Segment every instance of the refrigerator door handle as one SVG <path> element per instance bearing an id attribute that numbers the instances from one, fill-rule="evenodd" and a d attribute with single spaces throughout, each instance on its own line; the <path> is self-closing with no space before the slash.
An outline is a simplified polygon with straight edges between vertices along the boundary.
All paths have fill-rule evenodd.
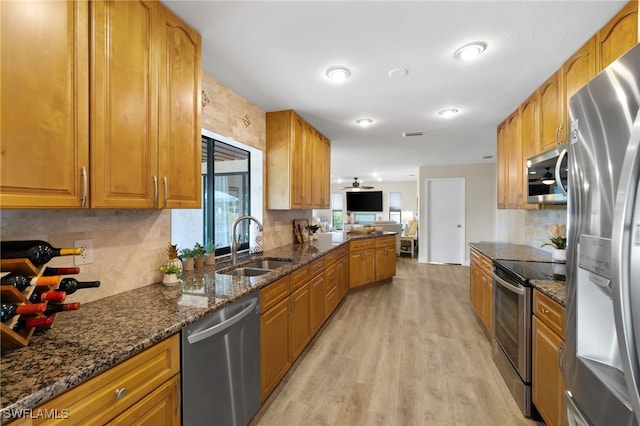
<path id="1" fill-rule="evenodd" d="M 555 175 L 554 175 L 556 183 L 561 192 L 564 196 L 567 196 L 567 192 L 565 186 L 563 185 L 560 173 L 561 171 L 561 165 L 564 159 L 567 155 L 567 149 L 563 149 L 560 154 L 556 162 L 555 169 Z"/>
<path id="2" fill-rule="evenodd" d="M 640 173 L 640 110 L 631 129 L 630 137 L 621 171 L 618 189 L 615 199 L 615 206 L 613 220 L 611 257 L 612 263 L 612 276 L 611 285 L 617 334 L 619 339 L 620 353 L 629 395 L 630 402 L 635 412 L 640 414 L 640 370 L 637 344 L 640 343 L 640 291 L 635 284 L 632 288 L 631 284 L 640 282 L 637 269 L 638 259 L 632 259 L 632 252 L 636 257 L 640 252 L 640 248 L 633 248 L 634 228 L 638 224 L 633 222 L 640 220 L 640 212 L 634 212 L 634 207 L 640 206 L 638 196 Z"/>

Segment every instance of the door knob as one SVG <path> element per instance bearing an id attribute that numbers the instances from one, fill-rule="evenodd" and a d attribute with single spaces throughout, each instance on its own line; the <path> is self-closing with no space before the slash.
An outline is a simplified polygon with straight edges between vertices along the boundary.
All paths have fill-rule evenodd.
<path id="1" fill-rule="evenodd" d="M 461 228 L 462 226 L 463 225 L 459 224 L 458 223 L 457 228 Z"/>

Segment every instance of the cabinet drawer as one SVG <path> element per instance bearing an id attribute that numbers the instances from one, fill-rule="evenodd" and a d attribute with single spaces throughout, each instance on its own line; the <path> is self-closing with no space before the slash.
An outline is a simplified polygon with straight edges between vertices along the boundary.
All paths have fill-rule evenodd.
<path id="1" fill-rule="evenodd" d="M 485 273 L 486 273 L 491 276 L 492 276 L 493 270 L 493 264 L 492 260 L 483 256 L 482 255 L 480 259 L 481 263 L 481 267 Z"/>
<path id="2" fill-rule="evenodd" d="M 328 317 L 334 311 L 337 306 L 338 302 L 337 292 L 335 288 L 334 288 L 328 292 L 325 297 L 325 317 Z"/>
<path id="3" fill-rule="evenodd" d="M 480 253 L 474 249 L 470 249 L 470 260 L 473 262 L 479 262 L 480 260 Z"/>
<path id="4" fill-rule="evenodd" d="M 325 267 L 329 266 L 335 263 L 335 262 L 337 258 L 337 254 L 335 250 L 328 253 L 324 256 L 324 261 Z"/>
<path id="5" fill-rule="evenodd" d="M 289 275 L 268 285 L 260 290 L 260 308 L 261 314 L 267 311 L 281 300 L 289 295 Z"/>
<path id="6" fill-rule="evenodd" d="M 294 271 L 289 275 L 291 292 L 295 291 L 297 289 L 303 285 L 307 281 L 310 276 L 309 271 L 310 269 L 308 265 L 305 266 Z"/>
<path id="7" fill-rule="evenodd" d="M 370 249 L 374 248 L 374 240 L 370 239 L 365 239 L 361 240 L 351 241 L 349 244 L 350 250 L 353 251 L 368 249 Z"/>
<path id="8" fill-rule="evenodd" d="M 563 339 L 564 339 L 565 308 L 555 301 L 543 293 L 536 289 L 534 292 L 533 303 L 533 313 L 543 322 Z"/>
<path id="9" fill-rule="evenodd" d="M 336 267 L 337 266 L 333 265 L 328 268 L 327 268 L 325 273 L 326 275 L 325 286 L 326 284 L 326 292 L 332 291 L 332 290 L 336 288 L 337 280 Z"/>
<path id="10" fill-rule="evenodd" d="M 310 276 L 314 277 L 319 273 L 323 272 L 324 268 L 324 258 L 320 258 L 320 259 L 314 261 L 309 265 L 310 269 Z"/>
<path id="11" fill-rule="evenodd" d="M 394 236 L 388 236 L 386 237 L 381 237 L 377 238 L 374 240 L 374 244 L 375 248 L 388 247 L 395 247 L 396 241 L 396 237 Z"/>
<path id="12" fill-rule="evenodd" d="M 348 254 L 348 247 L 347 245 L 343 245 L 338 248 L 335 251 L 337 259 L 340 259 L 346 257 Z"/>
<path id="13" fill-rule="evenodd" d="M 80 425 L 95 424 L 103 424 L 120 414 L 178 373 L 180 369 L 180 345 L 179 334 L 174 335 L 139 354 L 42 405 L 39 409 L 62 412 L 66 409 L 69 415 L 68 419 L 34 419 L 33 424 L 76 424 Z M 116 394 L 117 390 L 122 394 L 119 398 Z"/>

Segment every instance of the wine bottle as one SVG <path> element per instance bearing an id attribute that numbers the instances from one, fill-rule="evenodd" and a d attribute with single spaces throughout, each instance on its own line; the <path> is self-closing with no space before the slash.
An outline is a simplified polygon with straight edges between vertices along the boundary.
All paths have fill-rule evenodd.
<path id="1" fill-rule="evenodd" d="M 25 315 L 32 314 L 40 312 L 44 312 L 47 307 L 45 303 L 31 304 L 27 304 L 19 305 L 12 303 L 9 302 L 1 304 L 0 316 L 0 320 L 3 322 L 11 318 L 16 315 Z"/>
<path id="2" fill-rule="evenodd" d="M 52 317 L 36 317 L 32 318 L 20 318 L 16 323 L 13 328 L 14 332 L 23 329 L 35 328 L 48 327 L 53 324 L 54 318 Z"/>
<path id="3" fill-rule="evenodd" d="M 47 263 L 54 257 L 58 256 L 73 255 L 81 255 L 83 251 L 82 248 L 56 248 L 52 246 L 48 242 L 39 240 L 27 240 L 23 241 L 0 241 L 0 257 L 4 259 L 21 258 L 28 258 L 36 267 Z"/>
<path id="4" fill-rule="evenodd" d="M 45 309 L 44 314 L 48 316 L 60 312 L 73 310 L 77 310 L 81 307 L 79 302 L 73 302 L 71 303 L 55 304 L 49 303 Z"/>
<path id="5" fill-rule="evenodd" d="M 95 288 L 100 286 L 100 281 L 88 281 L 82 282 L 75 279 L 76 278 L 68 277 L 61 280 L 57 290 L 63 291 L 70 295 L 76 292 L 77 290 L 87 288 Z"/>
<path id="6" fill-rule="evenodd" d="M 42 276 L 68 275 L 74 275 L 80 273 L 80 267 L 46 267 L 43 272 Z"/>
<path id="7" fill-rule="evenodd" d="M 66 293 L 63 291 L 47 291 L 49 290 L 44 288 L 38 287 L 40 288 L 36 288 L 29 299 L 30 302 L 35 303 L 49 301 L 63 301 L 66 297 Z"/>
<path id="8" fill-rule="evenodd" d="M 10 285 L 21 291 L 23 291 L 30 286 L 35 285 L 54 286 L 60 284 L 61 276 L 37 277 L 30 278 L 24 274 L 19 272 L 10 272 L 0 278 L 0 285 Z"/>

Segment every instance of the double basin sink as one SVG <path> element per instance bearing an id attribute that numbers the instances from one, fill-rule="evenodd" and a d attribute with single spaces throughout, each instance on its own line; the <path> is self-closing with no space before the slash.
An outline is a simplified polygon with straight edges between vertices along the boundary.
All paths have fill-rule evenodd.
<path id="1" fill-rule="evenodd" d="M 295 261 L 292 259 L 280 259 L 266 258 L 264 259 L 255 260 L 242 265 L 230 267 L 216 272 L 216 273 L 241 277 L 261 276 L 284 266 L 287 266 Z"/>

